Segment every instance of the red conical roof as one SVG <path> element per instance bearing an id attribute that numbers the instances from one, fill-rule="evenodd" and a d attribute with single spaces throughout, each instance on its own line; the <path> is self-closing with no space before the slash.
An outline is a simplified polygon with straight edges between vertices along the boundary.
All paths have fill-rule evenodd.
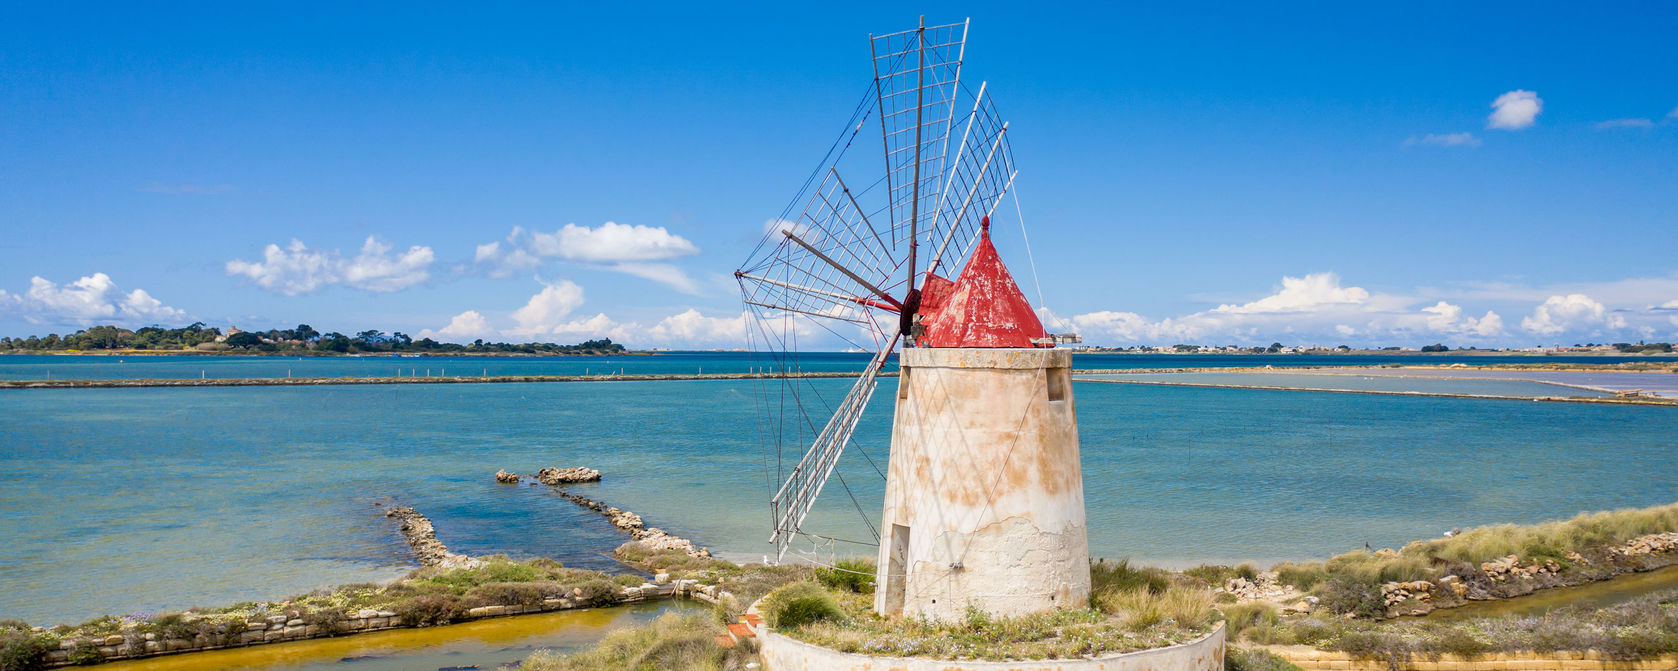
<path id="1" fill-rule="evenodd" d="M 930 274 L 924 284 L 920 312 L 923 329 L 917 344 L 924 347 L 1019 348 L 1037 347 L 1031 340 L 1047 338 L 1047 333 L 1003 263 L 990 239 L 988 217 L 981 221 L 981 237 L 967 264 L 952 287 L 948 280 Z"/>

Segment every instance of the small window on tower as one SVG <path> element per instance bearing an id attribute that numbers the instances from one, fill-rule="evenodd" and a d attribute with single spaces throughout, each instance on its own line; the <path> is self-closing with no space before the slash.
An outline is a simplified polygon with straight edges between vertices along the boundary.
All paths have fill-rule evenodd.
<path id="1" fill-rule="evenodd" d="M 1052 402 L 1065 402 L 1069 373 L 1069 369 L 1051 369 L 1046 371 L 1048 394 L 1048 400 Z"/>

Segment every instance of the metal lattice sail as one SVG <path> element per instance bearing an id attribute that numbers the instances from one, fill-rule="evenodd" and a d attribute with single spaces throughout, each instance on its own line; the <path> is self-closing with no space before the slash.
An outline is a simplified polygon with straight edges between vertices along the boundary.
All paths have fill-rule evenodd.
<path id="1" fill-rule="evenodd" d="M 1007 138 L 1007 125 L 998 117 L 983 82 L 975 88 L 961 78 L 969 22 L 926 27 L 924 19 L 916 29 L 870 38 L 874 82 L 835 145 L 782 216 L 772 220 L 752 257 L 736 273 L 750 317 L 754 347 L 768 356 L 774 371 L 784 373 L 776 404 L 764 403 L 765 413 L 778 415 L 767 431 L 775 446 L 792 443 L 809 446 L 791 469 L 782 467 L 778 451 L 774 477 L 782 483 L 770 500 L 777 557 L 784 556 L 855 433 L 882 371 L 900 342 L 913 345 L 922 290 L 929 278 L 965 257 L 977 239 L 982 221 L 992 214 L 1016 176 Z M 850 391 L 835 403 L 827 403 L 814 387 L 794 376 L 800 331 L 819 327 L 875 354 Z M 877 116 L 885 166 L 883 176 L 870 151 L 850 152 L 871 116 Z M 826 413 L 825 423 L 811 418 Z"/>

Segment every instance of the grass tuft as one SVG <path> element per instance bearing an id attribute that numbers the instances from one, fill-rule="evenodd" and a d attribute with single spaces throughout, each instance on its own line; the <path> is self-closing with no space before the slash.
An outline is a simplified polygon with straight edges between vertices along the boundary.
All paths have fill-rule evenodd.
<path id="1" fill-rule="evenodd" d="M 815 577 L 824 585 L 830 588 L 864 594 L 872 594 L 875 588 L 876 563 L 863 559 L 844 559 L 836 561 L 832 567 L 819 567 L 813 570 Z"/>
<path id="2" fill-rule="evenodd" d="M 820 585 L 812 582 L 796 582 L 777 589 L 769 594 L 762 602 L 762 608 L 767 622 L 771 627 L 793 629 L 815 622 L 842 618 L 843 614 L 834 596 Z"/>
<path id="3" fill-rule="evenodd" d="M 541 651 L 524 660 L 518 667 L 519 671 L 655 671 L 667 669 L 680 669 L 698 671 L 719 671 L 740 666 L 747 651 L 739 649 L 728 650 L 716 645 L 715 637 L 723 633 L 723 627 L 706 615 L 667 613 L 648 625 L 618 630 L 610 634 L 595 647 L 585 652 L 569 656 L 562 656 L 550 651 Z"/>

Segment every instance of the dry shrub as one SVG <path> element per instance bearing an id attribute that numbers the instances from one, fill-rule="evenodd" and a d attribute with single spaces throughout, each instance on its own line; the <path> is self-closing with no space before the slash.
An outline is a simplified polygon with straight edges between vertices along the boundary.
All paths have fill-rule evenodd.
<path id="1" fill-rule="evenodd" d="M 1184 628 L 1198 628 L 1211 621 L 1213 613 L 1213 599 L 1211 593 L 1204 589 L 1172 585 L 1157 593 L 1142 588 L 1128 589 L 1109 589 L 1100 593 L 1099 604 L 1100 609 L 1124 621 L 1127 626 L 1135 630 L 1145 629 L 1167 621 Z"/>
<path id="2" fill-rule="evenodd" d="M 409 626 L 423 626 L 446 624 L 464 615 L 466 609 L 460 598 L 450 594 L 422 594 L 405 600 L 397 604 L 394 609 L 403 624 Z"/>
<path id="3" fill-rule="evenodd" d="M 779 629 L 794 629 L 810 623 L 841 618 L 843 614 L 833 596 L 818 584 L 810 582 L 798 582 L 779 588 L 763 599 L 763 610 L 769 626 Z"/>
<path id="4" fill-rule="evenodd" d="M 519 665 L 520 671 L 656 671 L 670 669 L 701 671 L 718 671 L 740 665 L 742 660 L 730 659 L 730 655 L 743 656 L 747 652 L 726 650 L 715 644 L 715 637 L 723 633 L 723 627 L 703 614 L 667 613 L 648 625 L 618 630 L 610 634 L 591 650 L 564 658 L 551 652 L 538 652 Z"/>

